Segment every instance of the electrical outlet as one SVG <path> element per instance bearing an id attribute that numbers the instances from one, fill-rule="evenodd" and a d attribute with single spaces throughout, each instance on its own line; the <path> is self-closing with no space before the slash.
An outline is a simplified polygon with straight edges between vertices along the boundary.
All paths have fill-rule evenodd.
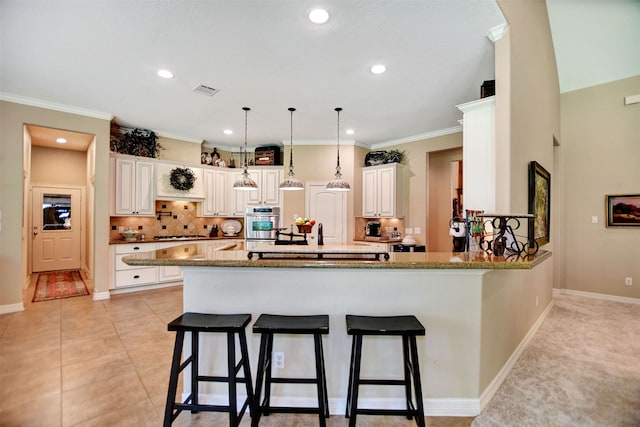
<path id="1" fill-rule="evenodd" d="M 598 216 L 592 216 L 592 223 L 594 224 L 598 224 L 599 221 Z"/>
<path id="2" fill-rule="evenodd" d="M 630 286 L 632 286 L 632 278 L 630 277 L 626 277 L 625 280 L 625 285 Z"/>
<path id="3" fill-rule="evenodd" d="M 421 234 L 421 227 L 414 227 L 414 233 L 418 235 Z"/>
<path id="4" fill-rule="evenodd" d="M 406 228 L 405 229 L 405 234 L 413 234 L 413 228 L 408 227 Z"/>
<path id="5" fill-rule="evenodd" d="M 285 361 L 284 356 L 284 352 L 273 352 L 273 356 L 272 359 L 274 368 L 279 369 L 284 369 L 284 363 Z"/>

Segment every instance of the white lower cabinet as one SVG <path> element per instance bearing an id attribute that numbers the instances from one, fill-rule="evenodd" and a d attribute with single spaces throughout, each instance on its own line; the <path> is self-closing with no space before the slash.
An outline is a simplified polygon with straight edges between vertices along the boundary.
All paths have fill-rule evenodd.
<path id="1" fill-rule="evenodd" d="M 181 267 L 177 266 L 158 266 L 158 282 L 165 282 L 182 281 L 183 276 Z M 163 242 L 157 244 L 157 251 L 161 251 L 174 246 L 177 246 L 184 243 Z"/>
<path id="2" fill-rule="evenodd" d="M 110 261 L 111 266 L 110 289 L 115 289 L 153 284 L 157 282 L 157 267 L 146 267 L 132 266 L 127 264 L 122 261 L 123 257 L 137 253 L 155 250 L 157 244 L 153 243 L 130 243 L 126 244 L 110 245 Z"/>
<path id="3" fill-rule="evenodd" d="M 165 242 L 161 243 L 149 242 L 140 242 L 138 243 L 116 244 L 110 246 L 110 288 L 115 290 L 145 286 L 150 286 L 182 281 L 182 271 L 180 267 L 174 266 L 144 267 L 128 265 L 122 261 L 123 257 L 137 253 L 166 249 L 173 246 L 184 244 L 186 242 Z"/>

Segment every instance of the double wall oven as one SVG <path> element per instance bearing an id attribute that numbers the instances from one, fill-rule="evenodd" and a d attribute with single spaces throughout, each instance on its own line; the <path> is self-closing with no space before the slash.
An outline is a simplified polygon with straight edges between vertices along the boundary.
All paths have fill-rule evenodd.
<path id="1" fill-rule="evenodd" d="M 246 207 L 244 227 L 246 243 L 246 247 L 249 249 L 258 244 L 274 244 L 276 237 L 276 231 L 280 226 L 280 207 Z"/>

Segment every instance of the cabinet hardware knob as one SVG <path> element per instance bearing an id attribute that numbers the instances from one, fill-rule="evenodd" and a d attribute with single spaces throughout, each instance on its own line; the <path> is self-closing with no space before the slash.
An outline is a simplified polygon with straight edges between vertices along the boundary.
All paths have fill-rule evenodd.
<path id="1" fill-rule="evenodd" d="M 139 275 L 136 275 L 132 278 L 137 279 L 141 278 L 140 277 Z"/>

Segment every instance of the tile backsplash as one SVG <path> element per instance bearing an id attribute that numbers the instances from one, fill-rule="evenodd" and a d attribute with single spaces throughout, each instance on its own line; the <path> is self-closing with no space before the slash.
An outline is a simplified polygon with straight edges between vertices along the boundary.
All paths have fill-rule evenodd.
<path id="1" fill-rule="evenodd" d="M 197 217 L 197 203 L 188 201 L 155 201 L 156 216 L 150 217 L 131 216 L 131 217 L 114 216 L 110 217 L 110 241 L 122 240 L 119 230 L 121 226 L 125 229 L 131 228 L 145 235 L 145 239 L 150 240 L 155 236 L 178 235 L 209 235 L 214 223 L 220 227 L 222 222 L 228 218 L 212 217 Z M 244 218 L 232 218 L 242 223 Z"/>

